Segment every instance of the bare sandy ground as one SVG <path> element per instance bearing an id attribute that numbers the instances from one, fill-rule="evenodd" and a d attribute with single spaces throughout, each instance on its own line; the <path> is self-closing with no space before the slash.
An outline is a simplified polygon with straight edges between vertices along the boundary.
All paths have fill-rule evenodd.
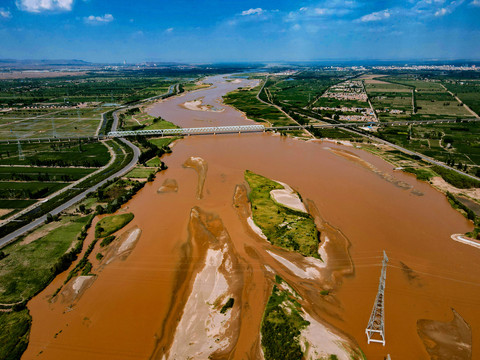
<path id="1" fill-rule="evenodd" d="M 331 355 L 336 355 L 339 360 L 351 360 L 351 354 L 349 350 L 349 344 L 343 338 L 329 330 L 326 326 L 314 319 L 311 315 L 304 311 L 302 316 L 311 324 L 301 331 L 300 342 L 306 360 L 314 360 L 327 358 Z"/>
<path id="2" fill-rule="evenodd" d="M 450 237 L 454 240 L 461 243 L 480 249 L 480 241 L 474 239 L 466 236 L 462 234 L 454 234 Z"/>
<path id="3" fill-rule="evenodd" d="M 267 250 L 267 251 L 273 258 L 286 267 L 294 274 L 299 277 L 305 279 L 317 279 L 321 277 L 320 272 L 313 267 L 306 267 L 304 270 L 292 262 L 278 255 L 271 251 Z"/>
<path id="4" fill-rule="evenodd" d="M 201 111 L 218 112 L 222 112 L 226 110 L 224 109 L 216 110 L 207 105 L 203 105 L 203 98 L 202 98 L 191 101 L 188 101 L 180 105 L 189 110 L 196 111 Z"/>
<path id="5" fill-rule="evenodd" d="M 269 240 L 268 239 L 264 234 L 262 230 L 257 226 L 253 220 L 253 219 L 251 216 L 247 218 L 247 222 L 253 232 L 254 232 L 260 237 L 265 240 Z"/>
<path id="6" fill-rule="evenodd" d="M 472 359 L 472 332 L 469 324 L 453 309 L 452 310 L 454 316 L 452 322 L 444 322 L 426 319 L 421 319 L 417 321 L 417 331 L 424 344 L 427 351 L 433 360 L 467 360 Z"/>
<path id="7" fill-rule="evenodd" d="M 226 248 L 220 250 L 208 249 L 204 267 L 196 276 L 191 295 L 188 300 L 184 310 L 182 318 L 177 328 L 172 346 L 169 353 L 168 359 L 188 359 L 192 358 L 201 359 L 207 359 L 211 353 L 221 350 L 225 350 L 229 346 L 230 340 L 225 334 L 227 325 L 231 317 L 232 312 L 228 311 L 224 314 L 220 313 L 219 309 L 214 307 L 221 300 L 230 298 L 229 287 L 226 278 L 219 272 L 219 268 L 224 260 Z"/>
<path id="8" fill-rule="evenodd" d="M 23 239 L 21 244 L 24 245 L 28 244 L 41 238 L 46 235 L 53 230 L 58 228 L 63 225 L 63 224 L 64 223 L 55 221 L 50 223 L 46 225 L 41 229 L 33 232 L 28 235 Z"/>
<path id="9" fill-rule="evenodd" d="M 124 261 L 131 253 L 135 247 L 140 238 L 142 230 L 136 226 L 135 227 L 124 232 L 113 242 L 109 245 L 107 250 L 101 263 L 103 267 L 104 266 L 109 264 L 116 260 L 120 260 Z"/>
<path id="10" fill-rule="evenodd" d="M 5 215 L 9 213 L 15 209 L 0 209 L 0 217 Z"/>
<path id="11" fill-rule="evenodd" d="M 373 172 L 385 180 L 391 183 L 396 186 L 405 190 L 411 190 L 412 195 L 421 196 L 424 194 L 418 190 L 414 189 L 412 185 L 404 181 L 398 179 L 394 176 L 389 174 L 382 171 L 372 164 L 347 150 L 328 148 L 324 148 L 330 151 L 337 155 L 354 162 Z"/>
<path id="12" fill-rule="evenodd" d="M 271 191 L 270 194 L 271 196 L 276 202 L 294 210 L 303 212 L 308 213 L 303 203 L 297 193 L 288 185 L 279 181 L 275 181 L 282 185 L 285 189 L 276 189 Z"/>
<path id="13" fill-rule="evenodd" d="M 432 185 L 437 188 L 443 192 L 447 192 L 447 191 L 455 195 L 464 194 L 473 199 L 480 201 L 480 188 L 468 189 L 459 189 L 448 183 L 440 177 L 435 177 L 430 180 L 431 185 Z"/>
<path id="14" fill-rule="evenodd" d="M 60 298 L 61 303 L 69 304 L 70 309 L 72 307 L 74 302 L 77 301 L 94 282 L 97 278 L 94 276 L 79 276 L 70 281 L 63 289 L 59 295 L 59 300 Z M 57 301 L 56 297 L 53 301 Z"/>
<path id="15" fill-rule="evenodd" d="M 178 190 L 178 185 L 176 180 L 174 179 L 165 179 L 165 180 L 161 186 L 157 191 L 159 193 L 164 193 L 177 192 Z"/>
<path id="16" fill-rule="evenodd" d="M 238 336 L 238 330 L 240 323 L 240 308 L 243 279 L 235 270 L 239 270 L 229 234 L 217 214 L 208 213 L 195 206 L 191 211 L 189 225 L 190 240 L 185 248 L 185 266 L 193 270 L 186 278 L 182 276 L 183 271 L 178 272 L 182 282 L 176 289 L 176 296 L 172 298 L 171 315 L 167 321 L 173 325 L 174 333 L 170 332 L 172 328 L 168 325 L 168 335 L 162 334 L 151 359 L 224 359 L 225 355 L 231 352 Z M 233 307 L 226 309 L 222 314 L 222 308 L 230 298 L 234 299 Z"/>
<path id="17" fill-rule="evenodd" d="M 203 196 L 203 190 L 207 172 L 208 168 L 208 163 L 203 159 L 199 157 L 194 157 L 192 156 L 184 162 L 183 167 L 188 168 L 193 168 L 197 172 L 198 176 L 197 195 L 197 199 L 201 199 Z"/>

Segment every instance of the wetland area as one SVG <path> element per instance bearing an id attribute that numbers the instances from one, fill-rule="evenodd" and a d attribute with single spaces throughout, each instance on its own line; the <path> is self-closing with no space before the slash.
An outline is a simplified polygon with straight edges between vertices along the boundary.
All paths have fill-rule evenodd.
<path id="1" fill-rule="evenodd" d="M 102 260 L 91 256 L 95 279 L 77 278 L 70 288 L 51 298 L 68 275 L 63 273 L 27 304 L 33 319 L 29 345 L 22 359 L 226 359 L 269 358 L 269 320 L 284 316 L 298 334 L 295 339 L 305 357 L 314 359 L 336 355 L 338 359 L 360 358 L 381 359 L 390 354 L 393 359 L 425 359 L 431 358 L 469 359 L 480 346 L 478 308 L 480 304 L 480 254 L 476 248 L 451 239 L 451 235 L 471 231 L 472 223 L 452 208 L 443 194 L 410 174 L 395 171 L 391 165 L 373 154 L 351 146 L 319 140 L 302 140 L 270 133 L 186 137 L 173 143 L 172 152 L 161 159 L 168 166 L 118 210 L 116 214 L 131 213 L 135 216 L 118 234 Z M 253 124 L 243 113 L 222 103 L 222 96 L 240 87 L 256 87 L 259 81 L 245 79 L 226 82 L 227 76 L 212 76 L 203 81 L 213 86 L 159 101 L 149 107 L 148 113 L 183 127 Z M 251 171 L 277 183 L 273 203 L 280 207 L 275 214 L 305 219 L 314 224 L 318 249 L 312 256 L 305 256 L 295 250 L 294 238 L 291 247 L 269 243 L 269 233 L 255 216 L 260 207 L 251 196 L 252 188 L 247 176 Z M 365 332 L 377 291 L 383 251 L 389 256 L 385 296 L 386 345 L 367 344 Z M 85 241 L 87 246 L 94 241 L 95 218 Z M 287 228 L 296 224 L 282 223 L 278 227 Z"/>

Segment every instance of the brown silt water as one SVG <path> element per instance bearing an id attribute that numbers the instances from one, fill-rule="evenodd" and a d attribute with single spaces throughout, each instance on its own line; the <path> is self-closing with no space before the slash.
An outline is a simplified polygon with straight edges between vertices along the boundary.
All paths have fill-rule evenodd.
<path id="1" fill-rule="evenodd" d="M 215 218 L 228 235 L 228 254 L 235 259 L 226 278 L 236 297 L 233 310 L 240 318 L 234 324 L 236 333 L 222 358 L 241 359 L 260 359 L 260 329 L 264 308 L 272 289 L 274 273 L 280 275 L 303 297 L 302 306 L 332 330 L 363 350 L 368 359 L 382 359 L 389 353 L 393 359 L 429 359 L 428 354 L 417 332 L 417 319 L 452 322 L 452 308 L 471 326 L 473 359 L 480 345 L 480 250 L 450 239 L 450 234 L 470 231 L 472 226 L 461 214 L 452 209 L 444 195 L 409 175 L 393 171 L 392 166 L 365 151 L 324 141 L 304 141 L 267 134 L 244 134 L 188 137 L 176 142 L 172 153 L 162 159 L 169 166 L 118 211 L 134 212 L 135 218 L 119 234 L 138 227 L 142 234 L 129 256 L 104 265 L 92 259 L 97 279 L 75 302 L 49 301 L 50 296 L 65 279 L 64 273 L 28 304 L 33 320 L 29 346 L 23 359 L 160 359 L 165 355 L 181 321 L 183 308 L 190 297 L 194 279 L 203 266 L 206 250 L 219 247 L 214 238 L 199 243 L 193 251 L 186 250 L 196 230 L 192 230 L 191 219 L 192 209 L 197 208 Z M 274 258 L 271 252 L 295 263 L 301 263 L 300 255 L 274 247 L 256 235 L 246 224 L 246 197 L 238 192 L 238 185 L 246 186 L 244 173 L 247 169 L 272 179 L 286 183 L 300 193 L 322 232 L 322 242 L 327 236 L 332 245 L 326 248 L 328 260 L 321 279 L 302 279 Z M 215 125 L 252 123 L 229 106 L 222 112 L 192 111 L 178 105 L 204 96 L 204 102 L 213 104 L 225 92 L 249 83 L 225 83 L 221 77 L 211 79 L 215 87 L 171 99 L 156 105 L 149 111 L 182 126 L 199 125 L 203 120 Z M 385 298 L 386 345 L 367 344 L 365 331 L 377 291 L 383 251 L 389 256 Z M 197 196 L 198 172 L 183 166 L 190 157 L 201 158 L 208 165 L 201 197 Z M 177 192 L 156 192 L 167 179 L 176 180 Z M 319 293 L 326 288 L 330 289 L 328 297 Z"/>

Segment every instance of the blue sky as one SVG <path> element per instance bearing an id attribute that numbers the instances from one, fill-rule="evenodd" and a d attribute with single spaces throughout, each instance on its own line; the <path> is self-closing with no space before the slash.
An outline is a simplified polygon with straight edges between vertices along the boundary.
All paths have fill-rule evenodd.
<path id="1" fill-rule="evenodd" d="M 185 62 L 266 61 L 299 61 L 333 59 L 480 59 L 480 0 L 399 0 L 369 1 L 361 0 L 297 1 L 287 0 L 265 1 L 235 0 L 46 0 L 0 0 L 0 58 L 35 59 L 79 59 L 97 62 L 179 61 Z"/>

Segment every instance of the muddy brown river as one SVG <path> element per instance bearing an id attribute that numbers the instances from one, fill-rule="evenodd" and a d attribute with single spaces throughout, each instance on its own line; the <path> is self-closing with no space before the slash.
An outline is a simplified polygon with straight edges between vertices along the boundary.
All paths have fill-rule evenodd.
<path id="1" fill-rule="evenodd" d="M 236 298 L 236 318 L 228 334 L 231 343 L 222 358 L 239 359 L 259 359 L 260 325 L 265 305 L 272 288 L 272 271 L 283 277 L 304 298 L 302 305 L 318 320 L 362 349 L 368 359 L 383 359 L 389 353 L 393 359 L 429 359 L 429 354 L 417 332 L 417 322 L 420 318 L 450 323 L 453 319 L 452 307 L 471 328 L 473 359 L 480 357 L 477 352 L 480 346 L 480 250 L 451 240 L 450 235 L 471 230 L 472 226 L 461 214 L 451 208 L 444 195 L 409 175 L 393 171 L 391 165 L 362 150 L 325 141 L 305 141 L 268 134 L 244 134 L 187 137 L 174 143 L 173 152 L 163 158 L 169 169 L 161 172 L 118 212 L 134 212 L 135 218 L 121 233 L 139 227 L 142 234 L 129 256 L 104 265 L 93 259 L 99 248 L 92 253 L 93 272 L 97 274 L 95 281 L 74 301 L 49 301 L 51 295 L 66 278 L 65 272 L 28 304 L 33 320 L 29 346 L 22 359 L 160 359 L 175 339 L 176 328 L 192 288 L 202 290 L 202 284 L 193 285 L 192 274 L 197 274 L 206 257 L 205 239 L 212 234 L 220 234 L 214 241 L 222 238 L 228 253 L 229 271 L 223 270 Z M 289 185 L 300 193 L 305 202 L 316 208 L 325 225 L 321 232 L 334 242 L 341 238 L 350 244 L 349 251 L 353 265 L 345 252 L 332 250 L 328 257 L 328 272 L 341 274 L 328 283 L 331 291 L 327 298 L 319 295 L 326 282 L 299 278 L 270 254 L 277 254 L 293 262 L 298 256 L 272 246 L 252 231 L 233 202 L 237 185 L 246 185 L 243 174 L 246 169 Z M 253 85 L 247 79 L 239 83 L 225 82 L 222 76 L 207 79 L 214 87 L 170 99 L 153 106 L 149 111 L 181 126 L 230 125 L 252 123 L 239 112 L 218 102 L 220 96 L 238 87 Z M 385 322 L 386 344 L 367 344 L 365 332 L 376 294 L 384 249 L 390 259 L 387 271 L 385 302 Z M 191 157 L 201 158 L 208 164 L 202 196 L 197 196 L 198 172 L 182 165 Z M 190 110 L 178 105 L 201 98 L 220 112 Z M 178 192 L 156 192 L 167 179 L 175 179 Z M 193 222 L 192 210 L 195 206 L 206 220 Z M 93 227 L 86 241 L 86 247 L 93 238 Z"/>

